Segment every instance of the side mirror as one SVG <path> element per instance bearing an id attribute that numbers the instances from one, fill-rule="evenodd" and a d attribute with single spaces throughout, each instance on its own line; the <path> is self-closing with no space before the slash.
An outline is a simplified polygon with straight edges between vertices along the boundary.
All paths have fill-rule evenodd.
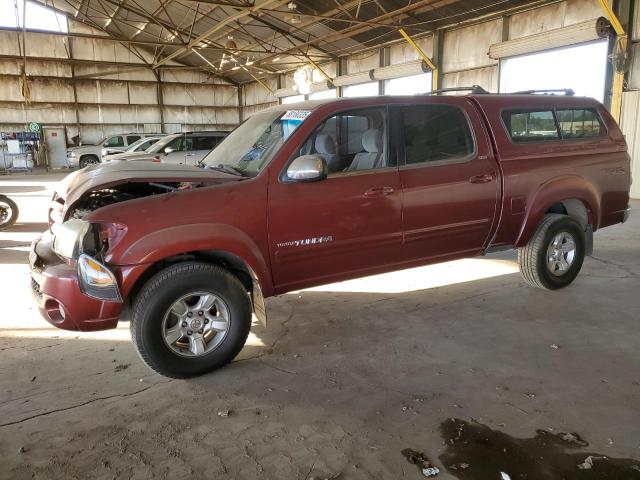
<path id="1" fill-rule="evenodd" d="M 164 153 L 167 154 L 174 152 L 174 149 L 170 147 L 166 147 L 164 150 Z"/>
<path id="2" fill-rule="evenodd" d="M 288 180 L 296 182 L 310 182 L 324 180 L 328 174 L 328 167 L 325 159 L 317 155 L 303 155 L 294 159 L 287 169 L 286 175 Z"/>

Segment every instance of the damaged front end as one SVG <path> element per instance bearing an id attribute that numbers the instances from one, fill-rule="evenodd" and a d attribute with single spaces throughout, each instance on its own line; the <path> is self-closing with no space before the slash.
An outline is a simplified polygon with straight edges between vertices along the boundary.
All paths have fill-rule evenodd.
<path id="1" fill-rule="evenodd" d="M 50 230 L 53 235 L 51 250 L 65 262 L 77 264 L 79 290 L 89 297 L 106 302 L 123 302 L 118 286 L 117 275 L 105 264 L 106 253 L 112 248 L 126 235 L 127 225 L 115 222 L 91 222 L 86 219 L 90 213 L 107 206 L 140 198 L 200 187 L 204 183 L 184 182 L 128 182 L 123 184 L 89 191 L 83 195 L 65 212 L 61 197 L 54 197 L 51 212 L 55 212 L 56 204 L 62 205 L 62 211 L 50 214 Z"/>

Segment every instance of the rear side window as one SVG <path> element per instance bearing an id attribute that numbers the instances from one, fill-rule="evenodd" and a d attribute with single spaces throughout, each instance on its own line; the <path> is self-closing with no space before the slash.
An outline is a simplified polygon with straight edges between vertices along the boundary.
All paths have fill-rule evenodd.
<path id="1" fill-rule="evenodd" d="M 560 137 L 556 124 L 553 110 L 544 110 L 540 111 L 509 111 L 503 113 L 503 121 L 512 140 L 516 143 L 535 142 L 553 140 L 558 140 Z"/>
<path id="2" fill-rule="evenodd" d="M 401 118 L 401 125 L 402 131 L 400 135 L 404 137 L 405 164 L 408 165 L 462 158 L 466 157 L 474 152 L 474 141 L 467 118 L 461 109 L 448 105 L 416 105 L 399 107 Z"/>
<path id="3" fill-rule="evenodd" d="M 207 136 L 209 137 L 195 137 L 194 139 L 195 143 L 194 150 L 210 150 L 214 148 L 219 142 L 219 137 Z"/>
<path id="4" fill-rule="evenodd" d="M 606 131 L 602 123 L 598 114 L 592 109 L 567 109 L 565 110 L 557 110 L 556 113 L 562 137 L 567 139 L 576 138 L 583 138 L 598 137 L 606 135 Z"/>
<path id="5" fill-rule="evenodd" d="M 139 140 L 141 137 L 138 135 L 134 135 L 132 136 L 127 136 L 127 141 L 128 145 L 130 145 L 135 142 Z"/>

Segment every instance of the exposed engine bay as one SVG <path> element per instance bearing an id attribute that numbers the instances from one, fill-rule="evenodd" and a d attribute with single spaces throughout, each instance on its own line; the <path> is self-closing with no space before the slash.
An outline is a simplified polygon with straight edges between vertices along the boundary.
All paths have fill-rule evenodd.
<path id="1" fill-rule="evenodd" d="M 82 219 L 91 212 L 105 206 L 144 197 L 169 193 L 174 191 L 187 190 L 204 186 L 204 183 L 182 182 L 164 182 L 160 183 L 148 182 L 141 182 L 139 183 L 127 183 L 108 188 L 99 189 L 91 191 L 84 195 L 72 208 L 68 214 L 67 218 L 73 218 Z"/>

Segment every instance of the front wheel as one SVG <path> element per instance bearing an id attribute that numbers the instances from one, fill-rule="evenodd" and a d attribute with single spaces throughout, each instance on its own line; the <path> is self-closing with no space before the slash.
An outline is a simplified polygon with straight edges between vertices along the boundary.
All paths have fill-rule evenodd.
<path id="1" fill-rule="evenodd" d="M 79 164 L 80 168 L 84 168 L 91 165 L 95 165 L 100 163 L 100 161 L 98 157 L 93 155 L 86 155 L 82 157 L 81 158 Z"/>
<path id="2" fill-rule="evenodd" d="M 14 224 L 17 220 L 19 214 L 19 210 L 17 204 L 12 200 L 4 195 L 0 195 L 0 230 L 4 229 Z"/>
<path id="3" fill-rule="evenodd" d="M 245 287 L 233 274 L 217 266 L 198 262 L 186 262 L 171 266 L 159 272 L 146 283 L 135 300 L 131 325 L 132 340 L 140 357 L 150 368 L 163 375 L 174 378 L 188 378 L 212 371 L 228 363 L 240 352 L 246 341 L 250 329 L 252 312 L 250 299 Z"/>
<path id="4" fill-rule="evenodd" d="M 546 214 L 533 236 L 525 246 L 518 249 L 518 264 L 523 278 L 529 285 L 539 288 L 552 290 L 567 286 L 576 278 L 583 264 L 586 246 L 585 233 L 577 221 L 565 215 L 557 214 Z"/>

